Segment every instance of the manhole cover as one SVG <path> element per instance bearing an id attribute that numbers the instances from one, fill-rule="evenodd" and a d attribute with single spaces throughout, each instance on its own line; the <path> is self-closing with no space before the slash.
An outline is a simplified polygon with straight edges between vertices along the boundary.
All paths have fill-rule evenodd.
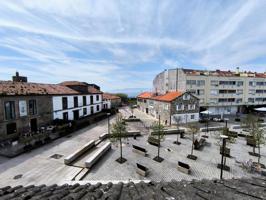
<path id="1" fill-rule="evenodd" d="M 51 156 L 50 157 L 50 158 L 59 159 L 64 156 L 59 154 L 55 154 Z"/>
<path id="2" fill-rule="evenodd" d="M 24 175 L 20 174 L 15 176 L 14 177 L 13 179 L 17 180 L 15 179 L 19 179 Z"/>

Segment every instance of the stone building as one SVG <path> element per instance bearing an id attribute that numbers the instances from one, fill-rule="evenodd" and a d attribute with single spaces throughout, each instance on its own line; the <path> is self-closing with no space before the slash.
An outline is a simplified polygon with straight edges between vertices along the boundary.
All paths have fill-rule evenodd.
<path id="1" fill-rule="evenodd" d="M 178 119 L 178 123 L 185 123 L 194 122 L 199 120 L 199 99 L 190 93 L 188 92 L 180 92 L 176 91 L 174 92 L 168 92 L 163 95 L 156 95 L 156 93 L 146 92 L 142 93 L 137 96 L 137 103 L 141 111 L 142 111 L 158 119 L 160 114 L 161 121 L 165 124 L 176 124 Z"/>
<path id="2" fill-rule="evenodd" d="M 68 121 L 80 119 L 102 111 L 102 92 L 92 85 L 75 81 L 64 82 L 60 84 L 51 84 L 29 83 L 26 77 L 19 78 L 18 72 L 13 80 L 14 81 L 0 81 L 0 141 L 7 140 L 16 140 L 20 134 L 39 131 L 42 126 L 46 126 L 51 124 L 53 120 L 58 119 Z"/>
<path id="3" fill-rule="evenodd" d="M 119 107 L 120 105 L 121 107 L 121 99 L 120 97 L 113 94 L 107 93 L 103 93 L 103 109 L 114 109 Z"/>

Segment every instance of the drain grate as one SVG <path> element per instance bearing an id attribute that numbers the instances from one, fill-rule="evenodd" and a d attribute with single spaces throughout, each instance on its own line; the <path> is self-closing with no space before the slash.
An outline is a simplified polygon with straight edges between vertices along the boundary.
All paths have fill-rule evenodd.
<path id="1" fill-rule="evenodd" d="M 20 174 L 13 177 L 13 179 L 17 180 L 15 179 L 19 179 L 24 175 Z"/>
<path id="2" fill-rule="evenodd" d="M 50 158 L 59 159 L 64 156 L 59 154 L 55 154 L 51 156 L 50 157 Z"/>

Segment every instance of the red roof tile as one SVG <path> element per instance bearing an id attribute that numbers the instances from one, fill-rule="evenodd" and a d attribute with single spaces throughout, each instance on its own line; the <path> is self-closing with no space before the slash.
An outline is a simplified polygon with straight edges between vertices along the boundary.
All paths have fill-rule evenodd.
<path id="1" fill-rule="evenodd" d="M 148 99 L 152 97 L 153 95 L 153 93 L 151 92 L 144 92 L 140 94 L 136 97 L 139 98 Z"/>
<path id="2" fill-rule="evenodd" d="M 163 95 L 155 96 L 150 98 L 152 99 L 160 101 L 165 101 L 170 102 L 174 100 L 178 97 L 182 95 L 184 93 L 177 91 L 173 91 L 175 92 L 169 92 Z"/>

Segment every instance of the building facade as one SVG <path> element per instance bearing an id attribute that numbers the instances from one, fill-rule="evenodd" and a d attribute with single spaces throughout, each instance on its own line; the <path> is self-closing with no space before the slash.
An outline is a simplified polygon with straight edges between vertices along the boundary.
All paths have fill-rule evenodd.
<path id="1" fill-rule="evenodd" d="M 257 106 L 266 104 L 266 73 L 246 72 L 240 72 L 238 68 L 236 71 L 222 71 L 218 70 L 214 71 L 194 70 L 178 68 L 179 69 L 172 69 L 166 70 L 157 75 L 153 81 L 153 90 L 159 94 L 164 94 L 169 91 L 188 91 L 200 99 L 200 107 L 210 110 L 214 115 L 221 115 L 241 113 L 248 106 Z"/>
<path id="2" fill-rule="evenodd" d="M 58 84 L 50 84 L 28 83 L 26 77 L 19 77 L 18 72 L 13 80 L 14 81 L 0 81 L 0 141 L 7 140 L 12 140 L 18 138 L 18 136 L 24 133 L 34 132 L 38 132 L 40 128 L 51 124 L 56 119 L 67 121 L 76 120 L 83 118 L 102 111 L 102 92 L 93 86 L 86 83 L 76 82 L 71 84 L 71 82 Z M 81 87 L 84 90 L 80 90 Z"/>
<path id="3" fill-rule="evenodd" d="M 179 123 L 184 123 L 195 122 L 199 120 L 199 99 L 193 95 L 188 92 L 168 92 L 163 95 L 156 95 L 156 93 L 148 92 L 144 92 L 137 96 L 137 103 L 141 111 L 154 117 L 157 119 L 160 118 L 165 125 L 169 125 Z"/>
<path id="4" fill-rule="evenodd" d="M 113 94 L 107 93 L 103 93 L 103 109 L 115 109 L 119 107 L 120 105 L 121 107 L 121 99 L 120 97 Z"/>

